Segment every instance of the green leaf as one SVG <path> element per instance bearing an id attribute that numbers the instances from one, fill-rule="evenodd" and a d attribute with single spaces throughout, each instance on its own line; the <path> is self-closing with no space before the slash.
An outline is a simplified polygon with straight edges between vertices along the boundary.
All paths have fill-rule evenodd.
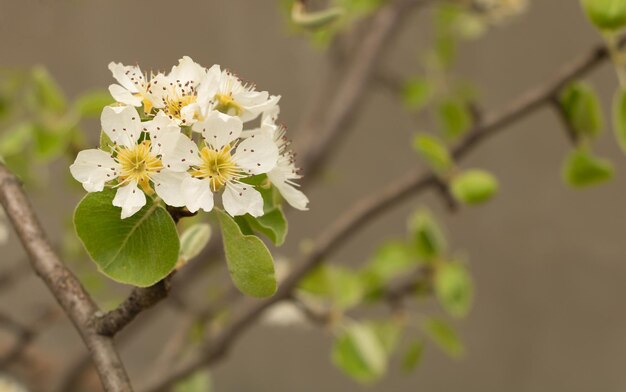
<path id="1" fill-rule="evenodd" d="M 66 100 L 60 88 L 45 68 L 38 66 L 33 69 L 32 73 L 34 85 L 34 91 L 37 102 L 42 108 L 51 110 L 55 112 L 61 112 L 66 109 Z"/>
<path id="2" fill-rule="evenodd" d="M 418 110 L 424 107 L 428 102 L 432 94 L 432 87 L 430 82 L 428 79 L 416 77 L 406 81 L 402 89 L 402 99 L 407 108 L 411 110 Z"/>
<path id="3" fill-rule="evenodd" d="M 366 268 L 367 271 L 372 273 L 382 280 L 387 281 L 410 270 L 415 267 L 418 262 L 416 253 L 412 245 L 402 241 L 389 241 L 378 248 L 370 260 Z"/>
<path id="4" fill-rule="evenodd" d="M 582 0 L 582 6 L 589 18 L 595 26 L 602 30 L 618 30 L 626 26 L 626 0 Z"/>
<path id="5" fill-rule="evenodd" d="M 470 169 L 455 176 L 450 183 L 450 188 L 451 192 L 456 199 L 466 204 L 470 205 L 479 204 L 488 201 L 497 192 L 498 184 L 494 176 L 484 170 Z"/>
<path id="6" fill-rule="evenodd" d="M 360 277 L 354 272 L 346 268 L 330 265 L 321 265 L 315 269 L 304 278 L 299 285 L 300 290 L 331 301 L 337 306 L 343 308 L 349 308 L 359 303 L 363 296 L 364 290 Z"/>
<path id="7" fill-rule="evenodd" d="M 596 93 L 590 85 L 580 82 L 576 82 L 569 85 L 563 92 L 560 98 L 560 101 L 569 123 L 578 134 L 593 137 L 597 136 L 601 132 L 603 125 L 601 107 Z"/>
<path id="8" fill-rule="evenodd" d="M 388 356 L 391 356 L 397 347 L 400 341 L 402 329 L 398 323 L 391 320 L 386 321 L 382 321 L 370 322 L 369 324 L 378 338 Z"/>
<path id="9" fill-rule="evenodd" d="M 101 130 L 100 134 L 99 145 L 101 150 L 111 153 L 114 149 L 114 144 L 113 142 L 107 134 L 102 130 Z"/>
<path id="10" fill-rule="evenodd" d="M 471 277 L 462 263 L 458 262 L 444 262 L 436 270 L 434 285 L 435 291 L 440 302 L 447 312 L 456 317 L 464 317 L 470 309 L 473 297 L 473 287 Z"/>
<path id="11" fill-rule="evenodd" d="M 24 122 L 18 124 L 1 134 L 0 143 L 0 155 L 7 157 L 23 153 L 27 145 L 33 138 L 35 130 L 35 124 L 28 122 Z"/>
<path id="12" fill-rule="evenodd" d="M 613 109 L 613 124 L 615 135 L 619 145 L 624 153 L 626 153 L 626 89 L 621 89 L 616 92 L 614 97 L 612 111 Z"/>
<path id="13" fill-rule="evenodd" d="M 419 209 L 412 216 L 409 223 L 409 228 L 415 239 L 415 244 L 417 253 L 422 259 L 430 261 L 435 258 L 441 255 L 445 252 L 447 247 L 446 240 L 440 227 L 427 209 Z"/>
<path id="14" fill-rule="evenodd" d="M 236 287 L 245 294 L 256 297 L 268 297 L 275 293 L 277 286 L 272 255 L 260 239 L 253 235 L 244 235 L 235 221 L 224 211 L 216 209 L 221 228 L 226 258 L 230 275 Z"/>
<path id="15" fill-rule="evenodd" d="M 168 275 L 174 268 L 178 259 L 180 246 L 175 224 L 166 210 L 148 198 L 146 206 L 130 218 L 120 219 L 120 208 L 113 206 L 112 201 L 116 192 L 112 189 L 106 189 L 102 192 L 90 193 L 79 203 L 74 215 L 74 222 L 77 233 L 90 256 L 95 262 L 101 272 L 116 281 L 142 287 L 150 286 Z"/>
<path id="16" fill-rule="evenodd" d="M 592 156 L 589 152 L 582 148 L 579 148 L 569 153 L 564 163 L 562 171 L 562 175 L 566 183 L 574 187 L 585 187 L 595 185 L 610 180 L 613 176 L 613 167 L 610 161 Z"/>
<path id="17" fill-rule="evenodd" d="M 437 319 L 427 319 L 423 325 L 424 330 L 431 340 L 444 352 L 451 357 L 456 358 L 461 357 L 464 353 L 464 347 L 461 341 L 452 327 L 448 325 L 445 321 Z"/>
<path id="18" fill-rule="evenodd" d="M 418 153 L 427 163 L 432 169 L 439 173 L 444 173 L 449 170 L 454 166 L 453 160 L 446 146 L 436 137 L 425 134 L 417 134 L 414 139 L 413 146 Z"/>
<path id="19" fill-rule="evenodd" d="M 254 217 L 248 214 L 244 216 L 245 221 L 246 221 L 251 229 L 264 235 L 272 241 L 274 245 L 279 246 L 283 244 L 287 234 L 288 226 L 287 221 L 281 208 L 279 207 L 275 207 L 268 211 L 261 217 Z"/>
<path id="20" fill-rule="evenodd" d="M 388 360 L 386 351 L 376 332 L 372 326 L 367 324 L 353 324 L 347 328 L 336 340 L 332 352 L 332 360 L 335 365 L 357 381 L 365 383 L 370 383 L 379 379 L 386 373 Z"/>
<path id="21" fill-rule="evenodd" d="M 172 392 L 209 392 L 213 391 L 213 384 L 212 380 L 211 375 L 208 371 L 197 371 L 190 376 L 177 383 L 174 388 Z"/>
<path id="22" fill-rule="evenodd" d="M 410 372 L 417 368 L 422 360 L 424 349 L 424 342 L 418 339 L 412 342 L 408 347 L 407 351 L 406 351 L 402 360 L 402 369 L 406 372 Z"/>
<path id="23" fill-rule="evenodd" d="M 472 117 L 465 102 L 459 99 L 449 99 L 442 101 L 438 108 L 438 117 L 439 123 L 445 135 L 451 139 L 455 139 L 464 134 L 471 127 Z"/>
<path id="24" fill-rule="evenodd" d="M 61 154 L 65 151 L 70 140 L 71 133 L 73 130 L 73 124 L 61 124 L 57 127 L 46 127 L 40 124 L 34 126 L 33 131 L 34 129 L 35 152 L 38 157 L 42 159 L 49 159 Z"/>
<path id="25" fill-rule="evenodd" d="M 300 27 L 310 30 L 318 30 L 328 26 L 336 21 L 345 14 L 345 10 L 340 7 L 332 7 L 316 12 L 307 12 L 302 4 L 295 1 L 292 7 L 291 18 L 294 24 Z"/>
<path id="26" fill-rule="evenodd" d="M 99 91 L 94 91 L 81 95 L 74 103 L 74 108 L 82 117 L 91 118 L 98 118 L 105 106 L 109 105 L 115 102 L 114 100 L 108 92 L 97 90 Z"/>
<path id="27" fill-rule="evenodd" d="M 181 250 L 181 255 L 187 260 L 191 260 L 200 254 L 211 238 L 211 225 L 203 223 L 199 223 L 191 226 L 184 231 L 180 236 Z"/>

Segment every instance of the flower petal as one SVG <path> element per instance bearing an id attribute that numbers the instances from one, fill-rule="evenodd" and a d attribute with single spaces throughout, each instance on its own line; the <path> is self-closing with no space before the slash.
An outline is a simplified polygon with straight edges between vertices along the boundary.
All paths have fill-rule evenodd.
<path id="1" fill-rule="evenodd" d="M 74 162 L 70 167 L 70 171 L 72 175 L 77 181 L 81 182 L 87 192 L 98 192 L 103 190 L 105 183 L 116 178 L 119 166 L 110 155 L 110 154 L 97 149 L 84 150 L 79 152 Z"/>
<path id="2" fill-rule="evenodd" d="M 277 189 L 285 200 L 293 207 L 303 211 L 308 210 L 308 206 L 309 200 L 306 195 L 297 188 L 289 183 L 277 168 L 268 173 L 268 178 Z"/>
<path id="3" fill-rule="evenodd" d="M 113 76 L 121 85 L 123 87 L 128 90 L 132 93 L 138 92 L 137 84 L 143 83 L 143 75 L 139 67 L 135 66 L 126 66 L 120 63 L 111 62 L 108 66 L 109 70 L 111 71 Z"/>
<path id="4" fill-rule="evenodd" d="M 248 213 L 254 217 L 258 217 L 264 215 L 263 204 L 263 199 L 260 193 L 250 185 L 241 183 L 227 183 L 222 198 L 224 209 L 232 216 L 244 215 Z"/>
<path id="5" fill-rule="evenodd" d="M 254 175 L 259 174 L 266 173 L 274 168 L 277 162 L 279 153 L 278 148 L 272 139 L 266 134 L 253 134 L 239 144 L 233 158 L 237 165 L 246 172 Z"/>
<path id="6" fill-rule="evenodd" d="M 202 133 L 208 144 L 217 150 L 221 150 L 223 146 L 224 146 L 235 140 L 240 136 L 243 129 L 243 122 L 238 117 L 234 117 L 217 111 L 210 111 L 203 121 L 195 123 L 193 127 L 194 131 Z"/>
<path id="7" fill-rule="evenodd" d="M 166 170 L 162 170 L 161 172 L 153 174 L 151 178 L 154 183 L 157 195 L 167 204 L 174 207 L 181 207 L 185 206 L 185 199 L 182 193 L 182 181 L 190 175 L 186 173 L 179 173 Z"/>
<path id="8" fill-rule="evenodd" d="M 190 166 L 198 165 L 202 163 L 199 153 L 197 145 L 185 135 L 181 133 L 177 134 L 166 134 L 159 142 L 164 166 L 169 170 L 179 172 L 187 171 Z"/>
<path id="9" fill-rule="evenodd" d="M 101 117 L 101 124 L 103 130 L 110 138 L 114 142 L 129 148 L 135 146 L 140 133 L 140 118 L 136 109 L 132 106 L 108 106 L 104 108 Z"/>
<path id="10" fill-rule="evenodd" d="M 213 194 L 211 190 L 210 181 L 202 180 L 189 176 L 183 179 L 181 186 L 182 193 L 185 200 L 185 204 L 188 210 L 193 213 L 201 209 L 208 212 L 212 210 L 214 205 L 214 201 Z"/>
<path id="11" fill-rule="evenodd" d="M 133 181 L 119 188 L 118 189 L 112 203 L 114 206 L 122 208 L 121 217 L 123 219 L 130 217 L 140 210 L 146 203 L 146 195 L 137 187 L 137 182 Z"/>
<path id="12" fill-rule="evenodd" d="M 123 87 L 118 84 L 111 84 L 109 87 L 109 91 L 112 97 L 117 101 L 126 104 L 134 106 L 142 106 L 142 97 L 133 95 L 129 90 Z"/>
<path id="13" fill-rule="evenodd" d="M 203 80 L 206 74 L 207 70 L 203 67 L 197 63 L 192 60 L 189 56 L 184 56 L 183 58 L 179 59 L 179 63 L 173 67 L 169 75 L 170 79 L 174 81 L 180 82 L 184 84 L 185 82 L 190 81 L 196 86 Z"/>
<path id="14" fill-rule="evenodd" d="M 157 155 L 161 154 L 163 143 L 174 140 L 175 137 L 181 133 L 181 131 L 177 124 L 161 111 L 153 118 L 153 120 L 141 123 L 143 130 L 149 133 L 152 147 L 152 152 Z"/>

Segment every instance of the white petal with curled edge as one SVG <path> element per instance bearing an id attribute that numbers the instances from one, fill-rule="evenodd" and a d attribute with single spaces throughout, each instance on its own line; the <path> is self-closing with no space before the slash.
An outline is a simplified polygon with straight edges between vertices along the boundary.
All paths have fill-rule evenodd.
<path id="1" fill-rule="evenodd" d="M 109 87 L 109 91 L 112 97 L 117 101 L 126 104 L 134 106 L 142 106 L 142 97 L 133 95 L 130 91 L 121 86 L 117 84 L 111 84 Z"/>
<path id="2" fill-rule="evenodd" d="M 193 141 L 183 134 L 181 133 L 175 135 L 171 134 L 165 135 L 161 141 L 160 139 L 161 146 L 162 160 L 165 167 L 169 170 L 179 172 L 183 172 L 188 170 L 190 166 L 198 165 L 202 163 L 197 146 Z"/>
<path id="3" fill-rule="evenodd" d="M 212 194 L 210 181 L 196 178 L 189 176 L 183 179 L 181 187 L 186 206 L 189 211 L 193 213 L 200 209 L 209 212 L 213 209 L 214 203 L 213 192 Z"/>
<path id="4" fill-rule="evenodd" d="M 257 174 L 267 173 L 275 167 L 277 163 L 279 153 L 278 148 L 271 137 L 266 134 L 253 134 L 239 144 L 233 158 L 237 165 L 243 169 L 247 173 L 256 175 Z"/>
<path id="5" fill-rule="evenodd" d="M 210 102 L 215 96 L 218 91 L 219 91 L 221 75 L 222 75 L 219 65 L 213 65 L 207 72 L 197 89 L 197 102 L 200 108 L 202 116 L 206 116 L 209 110 Z"/>
<path id="6" fill-rule="evenodd" d="M 119 188 L 118 189 L 112 203 L 114 206 L 122 208 L 121 217 L 123 219 L 130 217 L 140 210 L 146 203 L 146 196 L 138 187 L 136 182 L 133 181 Z"/>
<path id="7" fill-rule="evenodd" d="M 255 91 L 251 92 L 244 92 L 235 97 L 235 101 L 241 105 L 245 109 L 244 113 L 240 116 L 243 122 L 253 120 L 258 117 L 258 115 L 268 110 L 271 110 L 279 101 L 281 97 L 279 96 L 271 96 L 266 92 L 258 92 Z"/>
<path id="8" fill-rule="evenodd" d="M 182 121 L 180 122 L 184 125 L 191 125 L 195 120 L 198 114 L 200 114 L 200 108 L 197 103 L 193 103 L 183 107 L 180 112 L 180 116 Z"/>
<path id="9" fill-rule="evenodd" d="M 149 133 L 151 141 L 152 152 L 157 155 L 161 154 L 163 147 L 163 143 L 173 140 L 173 138 L 181 133 L 180 127 L 177 124 L 161 111 L 153 118 L 153 120 L 141 123 L 143 130 Z"/>
<path id="10" fill-rule="evenodd" d="M 165 105 L 164 100 L 167 96 L 172 94 L 174 89 L 170 84 L 170 80 L 165 74 L 159 73 L 151 79 L 147 94 L 150 100 L 155 108 L 163 108 Z"/>
<path id="11" fill-rule="evenodd" d="M 264 215 L 263 204 L 263 199 L 260 193 L 250 185 L 241 183 L 227 183 L 222 198 L 224 209 L 232 216 L 244 215 L 248 213 L 254 217 L 258 217 Z"/>
<path id="12" fill-rule="evenodd" d="M 103 190 L 105 183 L 116 178 L 119 165 L 115 161 L 110 154 L 98 149 L 81 150 L 77 156 L 74 163 L 70 167 L 70 171 L 72 175 L 77 181 L 81 182 L 87 192 L 98 192 Z"/>
<path id="13" fill-rule="evenodd" d="M 130 148 L 135 145 L 140 134 L 140 117 L 136 109 L 132 106 L 108 106 L 103 109 L 101 116 L 101 123 L 103 131 L 107 134 L 112 141 L 120 145 Z"/>
<path id="14" fill-rule="evenodd" d="M 207 143 L 217 150 L 219 150 L 224 146 L 235 140 L 240 136 L 243 129 L 243 123 L 240 118 L 227 115 L 218 111 L 210 111 L 204 120 L 205 121 L 196 122 L 192 128 L 195 132 L 201 132 Z"/>
<path id="15" fill-rule="evenodd" d="M 162 170 L 161 172 L 153 174 L 151 178 L 154 183 L 156 194 L 167 204 L 174 207 L 181 207 L 185 206 L 185 199 L 182 192 L 182 183 L 185 178 L 189 177 L 189 173 L 180 173 L 167 170 Z"/>
<path id="16" fill-rule="evenodd" d="M 280 168 L 276 168 L 268 173 L 268 178 L 277 189 L 285 200 L 293 207 L 303 211 L 308 210 L 308 206 L 309 200 L 306 195 L 297 188 L 287 182 L 284 175 L 280 172 Z"/>
<path id="17" fill-rule="evenodd" d="M 135 84 L 130 78 L 129 73 L 133 72 L 136 74 L 142 74 L 138 67 L 134 66 L 126 66 L 120 63 L 111 62 L 108 66 L 109 70 L 111 71 L 113 76 L 124 88 L 128 90 L 132 93 L 138 92 Z"/>
<path id="18" fill-rule="evenodd" d="M 178 65 L 173 66 L 169 76 L 173 81 L 182 83 L 183 84 L 188 81 L 193 82 L 194 86 L 197 86 L 204 78 L 206 74 L 207 70 L 203 67 L 197 63 L 192 60 L 189 56 L 185 56 L 179 60 Z"/>

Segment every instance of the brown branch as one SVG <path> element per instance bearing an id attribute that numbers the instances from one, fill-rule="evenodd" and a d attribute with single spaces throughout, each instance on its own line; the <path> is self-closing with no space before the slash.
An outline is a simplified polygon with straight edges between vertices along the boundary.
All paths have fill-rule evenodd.
<path id="1" fill-rule="evenodd" d="M 428 4 L 431 0 L 399 0 L 390 2 L 378 10 L 367 24 L 368 28 L 364 37 L 359 37 L 359 44 L 352 55 L 351 62 L 343 68 L 340 76 L 336 78 L 339 82 L 338 87 L 331 93 L 322 90 L 323 96 L 318 99 L 325 109 L 321 110 L 315 105 L 305 119 L 299 128 L 299 135 L 295 142 L 301 154 L 299 161 L 305 175 L 303 181 L 309 182 L 321 168 L 322 164 L 332 153 L 339 140 L 346 134 L 345 130 L 355 116 L 356 112 L 364 97 L 366 89 L 390 41 L 396 36 L 412 9 L 422 5 Z"/>
<path id="2" fill-rule="evenodd" d="M 290 297 L 292 292 L 302 278 L 318 265 L 341 244 L 355 234 L 368 223 L 383 212 L 399 203 L 410 195 L 414 195 L 436 186 L 437 182 L 435 174 L 431 172 L 423 173 L 415 170 L 410 172 L 402 178 L 390 184 L 379 193 L 368 197 L 350 208 L 323 232 L 314 243 L 313 249 L 284 281 L 274 296 L 251 305 L 243 312 L 217 337 L 205 345 L 199 354 L 168 374 L 163 375 L 160 381 L 145 388 L 145 392 L 155 392 L 165 390 L 179 380 L 189 375 L 197 369 L 211 364 L 224 355 L 230 346 L 240 334 L 251 326 L 267 308 L 280 301 Z M 551 101 L 567 83 L 582 76 L 607 59 L 608 53 L 605 47 L 601 46 L 582 56 L 563 68 L 552 81 L 530 90 L 500 112 L 489 116 L 474 127 L 453 151 L 453 155 L 457 161 L 464 157 L 482 141 L 496 133 L 512 123 L 529 115 Z"/>
<path id="3" fill-rule="evenodd" d="M 53 250 L 18 180 L 4 165 L 0 165 L 0 201 L 28 255 L 33 269 L 46 285 L 72 322 L 88 348 L 98 371 L 102 384 L 107 392 L 127 392 L 132 390 L 128 377 L 112 341 L 109 337 L 99 335 L 93 326 L 92 319 L 99 310 L 95 303 L 71 271 L 67 269 Z"/>
<path id="4" fill-rule="evenodd" d="M 94 321 L 95 328 L 98 333 L 105 336 L 113 336 L 121 330 L 133 320 L 140 313 L 155 305 L 167 296 L 171 287 L 170 281 L 173 273 L 164 279 L 149 287 L 143 288 L 134 288 L 126 300 L 115 309 L 97 317 Z"/>

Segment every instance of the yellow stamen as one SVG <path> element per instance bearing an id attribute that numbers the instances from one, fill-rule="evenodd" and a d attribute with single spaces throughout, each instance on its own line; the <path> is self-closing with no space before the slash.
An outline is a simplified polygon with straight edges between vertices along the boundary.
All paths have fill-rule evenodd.
<path id="1" fill-rule="evenodd" d="M 164 109 L 165 113 L 177 119 L 181 119 L 181 110 L 186 106 L 196 102 L 197 98 L 195 95 L 184 95 L 182 96 L 167 98 L 165 101 L 165 105 Z"/>
<path id="2" fill-rule="evenodd" d="M 242 106 L 233 99 L 232 92 L 228 94 L 216 94 L 215 98 L 217 101 L 216 110 L 226 114 L 235 114 L 236 116 L 240 116 L 244 110 Z"/>
<path id="3" fill-rule="evenodd" d="M 191 174 L 195 177 L 205 179 L 209 179 L 211 188 L 214 192 L 220 189 L 229 181 L 236 177 L 240 174 L 240 170 L 233 160 L 230 152 L 232 146 L 226 145 L 219 152 L 208 147 L 204 147 L 200 153 L 202 162 L 196 169 L 192 169 Z"/>
<path id="4" fill-rule="evenodd" d="M 161 160 L 154 155 L 150 150 L 150 141 L 145 141 L 131 148 L 118 147 L 117 154 L 117 160 L 121 167 L 120 172 L 120 180 L 123 182 L 136 181 L 141 188 L 149 195 L 154 192 L 150 184 L 150 175 L 159 172 L 163 167 Z"/>

